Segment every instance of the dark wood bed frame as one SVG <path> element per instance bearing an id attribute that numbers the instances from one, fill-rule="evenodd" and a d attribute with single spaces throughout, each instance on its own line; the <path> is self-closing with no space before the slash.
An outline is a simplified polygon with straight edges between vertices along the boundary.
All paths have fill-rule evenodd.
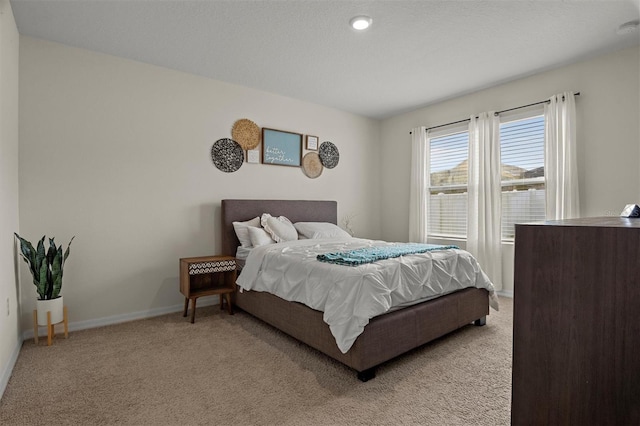
<path id="1" fill-rule="evenodd" d="M 287 301 L 268 293 L 252 291 L 236 292 L 235 305 L 243 310 L 357 371 L 359 380 L 366 381 L 375 377 L 375 366 L 471 323 L 484 326 L 489 310 L 488 293 L 485 289 L 469 288 L 373 318 L 345 355 L 339 350 L 327 324 L 323 320 L 323 314 L 300 303 Z M 234 256 L 239 243 L 231 222 L 249 220 L 264 213 L 269 213 L 274 216 L 284 215 L 293 222 L 310 221 L 337 223 L 337 201 L 281 200 L 229 200 L 222 200 L 222 252 Z"/>

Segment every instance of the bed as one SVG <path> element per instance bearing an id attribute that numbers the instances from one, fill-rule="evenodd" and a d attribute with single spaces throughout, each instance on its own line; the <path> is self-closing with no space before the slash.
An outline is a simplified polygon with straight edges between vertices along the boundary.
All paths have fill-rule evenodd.
<path id="1" fill-rule="evenodd" d="M 374 378 L 376 366 L 455 330 L 472 323 L 478 326 L 486 325 L 486 317 L 489 313 L 489 293 L 486 289 L 473 287 L 464 289 L 433 299 L 377 316 L 371 319 L 345 354 L 339 349 L 328 325 L 323 319 L 323 313 L 298 302 L 291 302 L 264 291 L 240 291 L 235 294 L 235 306 L 355 370 L 359 380 L 366 381 Z M 245 221 L 269 212 L 272 216 L 285 216 L 292 222 L 326 222 L 337 224 L 337 201 L 297 200 L 240 200 L 228 199 L 222 201 L 222 250 L 224 254 L 235 256 L 239 242 L 233 226 L 233 221 Z M 345 269 L 349 266 L 338 266 Z"/>

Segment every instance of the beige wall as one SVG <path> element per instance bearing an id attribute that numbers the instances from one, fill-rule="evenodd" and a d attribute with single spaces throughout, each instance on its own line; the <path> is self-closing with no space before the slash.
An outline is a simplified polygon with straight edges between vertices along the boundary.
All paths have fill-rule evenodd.
<path id="1" fill-rule="evenodd" d="M 21 343 L 19 332 L 19 311 L 16 270 L 16 258 L 13 232 L 18 231 L 18 76 L 19 38 L 9 0 L 0 0 L 0 397 L 3 392 L 10 375 Z"/>
<path id="2" fill-rule="evenodd" d="M 20 232 L 32 240 L 46 234 L 65 244 L 76 234 L 66 271 L 63 292 L 72 323 L 80 327 L 153 314 L 177 308 L 182 300 L 178 290 L 177 258 L 218 252 L 220 245 L 218 225 L 221 198 L 277 198 L 336 199 L 339 204 L 339 216 L 357 214 L 354 227 L 358 236 L 400 241 L 408 239 L 409 129 L 421 125 L 429 126 L 454 121 L 482 111 L 504 109 L 537 101 L 566 90 L 578 91 L 578 138 L 582 212 L 584 216 L 615 214 L 628 202 L 640 202 L 638 162 L 640 157 L 638 48 L 624 50 L 536 75 L 377 122 L 354 115 L 276 95 L 28 37 L 20 38 Z M 226 174 L 213 167 L 209 154 L 213 141 L 230 135 L 230 127 L 237 118 L 250 118 L 261 126 L 317 135 L 336 144 L 341 152 L 340 164 L 314 181 L 306 178 L 298 168 L 245 164 L 238 172 Z M 22 266 L 22 329 L 28 329 L 35 294 L 27 269 Z M 512 245 L 505 247 L 505 291 L 512 291 Z"/>
<path id="3" fill-rule="evenodd" d="M 577 99 L 577 134 L 581 216 L 618 215 L 626 203 L 640 203 L 640 170 L 638 166 L 640 155 L 640 133 L 638 123 L 640 115 L 640 96 L 639 47 L 634 47 L 535 75 L 384 120 L 381 124 L 381 156 L 384 160 L 382 171 L 382 238 L 388 240 L 404 240 L 408 238 L 410 155 L 410 129 L 419 125 L 432 126 L 459 120 L 484 111 L 506 109 L 543 100 L 556 93 L 567 91 L 578 91 L 582 93 Z M 504 291 L 513 291 L 513 246 L 505 246 Z"/>
<path id="4" fill-rule="evenodd" d="M 20 37 L 20 229 L 23 236 L 34 240 L 46 234 L 65 244 L 76 235 L 65 270 L 63 292 L 71 322 L 81 327 L 162 312 L 180 306 L 183 300 L 178 290 L 178 258 L 214 254 L 220 250 L 220 200 L 226 198 L 328 199 L 338 200 L 338 215 L 356 214 L 355 229 L 360 236 L 380 237 L 379 198 L 379 122 L 362 117 L 268 93 L 28 37 Z M 230 137 L 231 125 L 239 118 L 249 118 L 261 126 L 309 134 L 331 141 L 340 149 L 340 164 L 315 179 L 307 179 L 299 168 L 245 163 L 236 173 L 224 173 L 215 168 L 210 158 L 211 145 L 219 138 Z M 29 329 L 35 296 L 26 268 L 22 268 L 23 294 L 23 329 Z"/>

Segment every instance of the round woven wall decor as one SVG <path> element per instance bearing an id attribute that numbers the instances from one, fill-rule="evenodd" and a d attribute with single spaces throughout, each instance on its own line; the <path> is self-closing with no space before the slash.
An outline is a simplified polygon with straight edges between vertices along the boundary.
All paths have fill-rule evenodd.
<path id="1" fill-rule="evenodd" d="M 320 145 L 319 150 L 319 156 L 323 166 L 329 169 L 336 167 L 339 161 L 339 152 L 336 146 L 332 142 L 326 141 Z"/>
<path id="2" fill-rule="evenodd" d="M 244 152 L 242 148 L 238 143 L 231 139 L 224 138 L 216 141 L 212 147 L 211 154 L 214 165 L 220 170 L 228 173 L 237 171 L 242 165 L 244 161 Z"/>
<path id="3" fill-rule="evenodd" d="M 260 144 L 261 134 L 259 126 L 249 119 L 239 119 L 232 125 L 232 139 L 236 141 L 244 150 L 251 150 L 255 148 Z"/>
<path id="4" fill-rule="evenodd" d="M 323 166 L 318 153 L 314 152 L 310 152 L 305 154 L 302 160 L 302 169 L 305 175 L 310 178 L 314 179 L 320 176 L 323 170 Z"/>

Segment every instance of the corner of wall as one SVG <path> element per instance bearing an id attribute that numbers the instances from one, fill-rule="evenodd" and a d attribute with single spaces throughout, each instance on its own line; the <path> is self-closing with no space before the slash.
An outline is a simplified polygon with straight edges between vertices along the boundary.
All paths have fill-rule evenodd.
<path id="1" fill-rule="evenodd" d="M 18 339 L 15 343 L 7 363 L 3 367 L 0 376 L 0 399 L 1 399 L 5 391 L 12 373 L 14 367 L 17 361 L 18 357 L 22 344 L 22 340 Z"/>
<path id="2" fill-rule="evenodd" d="M 18 194 L 18 91 L 19 35 L 9 0 L 0 0 L 0 175 L 0 315 L 1 319 L 0 324 L 0 398 L 4 392 L 16 362 L 22 342 L 19 332 L 19 314 L 18 282 L 13 232 L 18 231 L 19 226 L 18 203 L 19 199 Z"/>

